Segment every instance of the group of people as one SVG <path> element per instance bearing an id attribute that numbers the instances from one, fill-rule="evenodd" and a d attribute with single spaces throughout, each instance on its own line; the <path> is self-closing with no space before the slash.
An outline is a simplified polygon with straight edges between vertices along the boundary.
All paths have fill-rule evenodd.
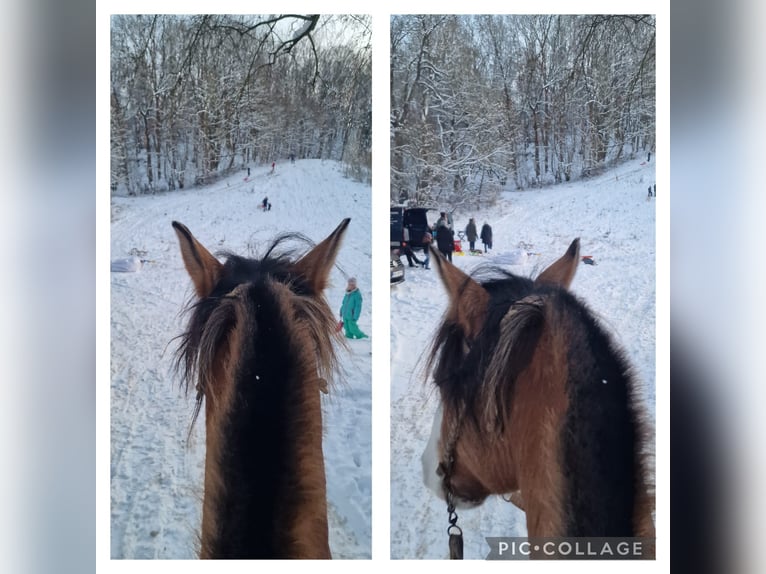
<path id="1" fill-rule="evenodd" d="M 410 267 L 421 266 L 426 269 L 430 269 L 429 246 L 435 236 L 437 247 L 441 254 L 451 262 L 455 247 L 454 232 L 452 223 L 446 212 L 441 212 L 439 218 L 431 229 L 427 231 L 421 241 L 423 257 L 422 261 L 418 259 L 410 244 L 402 246 L 402 252 L 406 257 Z M 465 236 L 469 243 L 470 251 L 476 251 L 475 246 L 477 239 L 481 239 L 485 253 L 492 249 L 492 227 L 485 221 L 479 233 L 474 218 L 470 218 L 465 230 Z"/>
<path id="2" fill-rule="evenodd" d="M 452 253 L 455 249 L 454 242 L 454 231 L 451 223 L 445 212 L 441 212 L 440 216 L 435 225 L 435 231 L 438 250 L 450 261 L 452 261 Z M 465 237 L 469 244 L 469 251 L 476 251 L 476 243 L 477 239 L 481 239 L 484 247 L 484 254 L 492 249 L 492 227 L 485 221 L 480 232 L 477 232 L 477 226 L 474 218 L 470 218 L 465 230 Z"/>
<path id="3" fill-rule="evenodd" d="M 474 218 L 470 218 L 465 230 L 465 236 L 469 243 L 469 251 L 476 251 L 475 246 L 476 241 L 479 237 L 483 244 L 485 253 L 492 249 L 492 227 L 485 221 L 479 234 L 477 234 L 477 228 Z"/>
<path id="4" fill-rule="evenodd" d="M 452 254 L 455 250 L 454 229 L 451 221 L 446 212 L 441 212 L 439 218 L 432 228 L 436 239 L 437 248 L 443 256 L 452 262 Z M 476 251 L 475 246 L 477 239 L 481 239 L 485 253 L 492 249 L 492 228 L 486 221 L 483 225 L 481 231 L 477 233 L 477 227 L 474 218 L 470 218 L 465 230 L 465 236 L 469 243 L 469 251 Z M 423 240 L 424 245 L 423 250 L 425 257 L 423 262 L 418 260 L 411 247 L 405 246 L 403 250 L 411 267 L 413 265 L 413 261 L 427 269 L 429 268 L 428 246 L 432 240 L 431 233 L 427 233 Z"/>

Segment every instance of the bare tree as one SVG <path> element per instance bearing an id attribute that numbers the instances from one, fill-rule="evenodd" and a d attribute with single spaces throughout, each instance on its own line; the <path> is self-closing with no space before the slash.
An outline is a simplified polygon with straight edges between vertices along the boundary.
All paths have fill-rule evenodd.
<path id="1" fill-rule="evenodd" d="M 172 189 L 209 181 L 252 163 L 269 162 L 289 156 L 332 158 L 356 167 L 348 173 L 369 178 L 371 137 L 369 20 L 363 16 L 348 17 L 288 14 L 271 16 L 201 15 L 113 16 L 112 21 L 112 185 L 132 194 Z"/>
<path id="2" fill-rule="evenodd" d="M 391 202 L 439 203 L 445 206 L 490 202 L 499 188 L 509 185 L 517 189 L 565 181 L 585 176 L 654 143 L 654 18 L 650 16 L 446 16 L 393 16 L 391 24 Z"/>

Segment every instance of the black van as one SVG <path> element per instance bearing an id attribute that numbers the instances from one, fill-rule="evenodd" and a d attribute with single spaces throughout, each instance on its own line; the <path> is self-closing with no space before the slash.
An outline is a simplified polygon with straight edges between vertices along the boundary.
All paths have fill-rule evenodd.
<path id="1" fill-rule="evenodd" d="M 414 207 L 416 208 L 406 208 L 402 206 L 391 207 L 390 232 L 390 241 L 391 249 L 396 249 L 401 247 L 406 244 L 414 248 L 419 248 L 424 246 L 422 240 L 426 232 L 430 232 L 427 219 L 427 212 L 433 208 Z"/>

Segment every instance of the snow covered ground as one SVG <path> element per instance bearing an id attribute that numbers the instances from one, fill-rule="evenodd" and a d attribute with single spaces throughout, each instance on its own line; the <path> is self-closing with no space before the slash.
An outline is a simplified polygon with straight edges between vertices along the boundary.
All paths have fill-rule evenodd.
<path id="1" fill-rule="evenodd" d="M 475 217 L 478 229 L 487 220 L 494 232 L 494 249 L 486 256 L 453 256 L 453 263 L 468 272 L 479 263 L 496 263 L 519 275 L 535 276 L 564 252 L 575 237 L 581 237 L 581 255 L 592 255 L 597 265 L 580 265 L 571 288 L 599 315 L 618 343 L 625 348 L 643 388 L 648 411 L 654 421 L 655 405 L 655 202 L 647 199 L 647 187 L 655 183 L 654 164 L 635 160 L 587 181 L 527 192 L 506 192 L 496 206 L 483 212 L 455 213 L 455 230 L 464 229 L 470 216 Z M 446 505 L 426 490 L 422 483 L 420 456 L 430 433 L 437 396 L 423 381 L 424 352 L 446 307 L 446 296 L 435 270 L 408 269 L 405 282 L 391 289 L 391 558 L 448 558 Z M 465 558 L 485 558 L 488 551 L 485 536 L 526 536 L 525 514 L 498 497 L 491 497 L 479 508 L 461 511 L 459 524 L 464 532 Z M 438 216 L 436 212 L 428 219 L 432 224 Z"/>
<path id="2" fill-rule="evenodd" d="M 274 175 L 267 175 L 270 167 L 254 168 L 248 182 L 241 173 L 202 189 L 112 200 L 111 251 L 113 260 L 135 256 L 148 261 L 138 273 L 111 273 L 111 558 L 193 558 L 196 548 L 202 490 L 204 451 L 204 420 L 199 419 L 188 446 L 186 440 L 194 400 L 183 398 L 171 369 L 175 336 L 183 331 L 185 317 L 179 314 L 192 292 L 170 221 L 180 220 L 212 251 L 225 249 L 244 254 L 257 250 L 281 231 L 299 231 L 316 241 L 323 239 L 345 216 L 352 219 L 328 293 L 331 306 L 339 309 L 347 276 L 356 275 L 365 301 L 360 328 L 371 333 L 370 187 L 344 178 L 337 163 L 314 160 L 278 165 Z M 455 215 L 455 229 L 463 229 L 472 215 L 479 226 L 486 220 L 494 227 L 494 250 L 487 256 L 455 256 L 454 263 L 467 271 L 481 262 L 499 263 L 515 273 L 533 276 L 564 252 L 574 237 L 581 237 L 581 255 L 593 255 L 597 266 L 580 265 L 571 289 L 588 302 L 625 348 L 644 387 L 649 413 L 654 416 L 655 378 L 655 202 L 646 200 L 646 188 L 655 182 L 654 163 L 629 162 L 588 181 L 541 190 L 505 193 L 497 205 L 487 211 Z M 421 483 L 420 456 L 429 435 L 436 397 L 422 379 L 423 354 L 445 308 L 446 298 L 435 270 L 407 269 L 407 281 L 391 290 L 391 558 L 447 558 L 446 509 Z M 371 343 L 350 340 L 351 352 L 340 352 L 346 379 L 324 402 L 325 449 L 332 549 L 335 558 L 369 558 L 371 550 Z M 484 537 L 525 535 L 524 515 L 499 498 L 490 498 L 481 508 L 460 512 L 467 558 L 485 558 L 487 549 Z M 266 194 L 274 207 L 265 214 L 257 206 Z"/>
<path id="3" fill-rule="evenodd" d="M 111 259 L 134 257 L 148 260 L 138 273 L 111 273 L 111 558 L 194 558 L 201 515 L 204 453 L 204 408 L 188 445 L 186 441 L 194 399 L 182 396 L 171 367 L 175 345 L 172 339 L 183 331 L 185 317 L 179 314 L 193 292 L 170 221 L 182 221 L 210 251 L 229 250 L 242 255 L 259 251 L 277 233 L 298 231 L 318 243 L 346 217 L 352 218 L 326 294 L 332 308 L 339 309 L 348 276 L 356 276 L 365 302 L 359 328 L 370 334 L 371 305 L 370 186 L 345 179 L 338 163 L 309 160 L 280 164 L 272 176 L 269 168 L 254 168 L 246 182 L 244 172 L 201 189 L 138 197 L 113 198 L 111 206 Z M 369 340 L 349 341 L 350 352 L 340 351 L 345 378 L 324 401 L 324 448 L 328 491 L 331 549 L 335 558 L 368 558 L 371 553 L 371 349 Z M 257 206 L 266 195 L 274 208 L 265 214 Z"/>

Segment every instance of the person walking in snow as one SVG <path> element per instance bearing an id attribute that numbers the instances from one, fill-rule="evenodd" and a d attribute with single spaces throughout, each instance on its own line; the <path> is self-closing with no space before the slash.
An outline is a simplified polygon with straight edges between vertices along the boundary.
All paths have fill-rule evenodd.
<path id="1" fill-rule="evenodd" d="M 475 247 L 475 242 L 478 237 L 476 225 L 474 218 L 470 218 L 465 230 L 466 237 L 469 243 L 469 247 L 470 251 L 474 251 Z"/>
<path id="2" fill-rule="evenodd" d="M 359 339 L 369 337 L 358 328 L 357 321 L 361 313 L 362 305 L 362 296 L 357 286 L 356 278 L 352 277 L 348 279 L 346 291 L 341 305 L 340 314 L 344 329 L 346 338 L 353 339 Z"/>
<path id="3" fill-rule="evenodd" d="M 432 240 L 432 235 L 430 231 L 426 231 L 422 239 L 423 247 L 423 256 L 424 254 L 423 263 L 423 269 L 430 269 L 430 255 L 429 251 Z"/>
<path id="4" fill-rule="evenodd" d="M 480 237 L 483 243 L 484 247 L 484 251 L 486 254 L 488 249 L 492 250 L 492 243 L 493 239 L 492 234 L 492 229 L 490 225 L 486 221 L 483 225 L 480 233 Z"/>

